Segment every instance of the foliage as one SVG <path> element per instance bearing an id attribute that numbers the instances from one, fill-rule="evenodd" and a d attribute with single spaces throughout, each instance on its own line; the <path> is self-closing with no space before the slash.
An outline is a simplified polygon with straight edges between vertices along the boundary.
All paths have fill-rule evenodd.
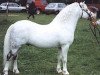
<path id="1" fill-rule="evenodd" d="M 68 70 L 70 74 L 71 75 L 100 75 L 100 46 L 99 46 L 94 38 L 94 37 L 91 32 L 88 25 L 90 23 L 86 20 L 82 19 L 80 19 L 77 26 L 75 33 L 75 39 L 69 50 L 68 57 Z M 24 46 L 20 48 L 20 51 L 18 61 L 18 66 L 21 73 L 20 75 L 59 75 L 56 73 L 57 55 L 57 50 L 59 49 L 55 48 L 48 49 L 36 48 L 37 47 L 22 45 Z M 1 19 L 0 17 L 0 71 L 2 71 L 2 67 L 3 55 L 3 44 L 4 36 L 8 27 L 15 22 L 19 20 L 27 19 L 27 16 L 29 16 L 25 13 L 12 13 L 14 14 L 9 14 L 8 18 L 6 21 L 4 14 L 0 15 Z M 39 15 L 35 15 L 35 19 L 31 18 L 30 20 L 41 24 L 47 24 L 51 22 L 55 16 L 56 15 L 49 15 L 41 14 Z M 13 75 L 11 71 L 9 75 Z"/>

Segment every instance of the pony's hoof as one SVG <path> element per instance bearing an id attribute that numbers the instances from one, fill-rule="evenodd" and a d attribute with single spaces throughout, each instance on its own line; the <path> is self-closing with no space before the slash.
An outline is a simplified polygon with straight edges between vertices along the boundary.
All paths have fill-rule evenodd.
<path id="1" fill-rule="evenodd" d="M 7 74 L 2 74 L 5 75 L 9 75 Z"/>
<path id="2" fill-rule="evenodd" d="M 3 75 L 9 75 L 5 73 L 4 73 Z"/>
<path id="3" fill-rule="evenodd" d="M 3 75 L 8 75 L 8 71 L 4 70 L 6 71 L 3 71 Z"/>
<path id="4" fill-rule="evenodd" d="M 18 69 L 14 69 L 13 72 L 13 73 L 18 74 L 20 73 Z"/>
<path id="5" fill-rule="evenodd" d="M 63 71 L 63 73 L 62 71 L 63 75 L 69 75 L 68 71 Z"/>
<path id="6" fill-rule="evenodd" d="M 59 67 L 59 69 L 57 69 L 57 73 L 60 73 L 58 74 L 62 73 L 62 71 Z"/>

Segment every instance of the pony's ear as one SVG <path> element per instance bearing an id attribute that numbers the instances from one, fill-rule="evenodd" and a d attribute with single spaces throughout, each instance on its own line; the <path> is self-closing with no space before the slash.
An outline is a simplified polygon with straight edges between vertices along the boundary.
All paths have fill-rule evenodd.
<path id="1" fill-rule="evenodd" d="M 80 2 L 80 4 L 85 4 L 85 0 L 84 2 Z"/>
<path id="2" fill-rule="evenodd" d="M 83 2 L 78 3 L 82 6 L 83 6 Z"/>
<path id="3" fill-rule="evenodd" d="M 81 5 L 83 2 L 78 3 Z"/>
<path id="4" fill-rule="evenodd" d="M 85 4 L 85 0 L 83 3 Z"/>
<path id="5" fill-rule="evenodd" d="M 84 4 L 85 3 L 81 2 L 79 3 L 82 9 L 83 9 L 84 5 Z"/>
<path id="6" fill-rule="evenodd" d="M 80 5 L 84 5 L 85 3 L 85 1 L 81 2 L 80 1 Z"/>

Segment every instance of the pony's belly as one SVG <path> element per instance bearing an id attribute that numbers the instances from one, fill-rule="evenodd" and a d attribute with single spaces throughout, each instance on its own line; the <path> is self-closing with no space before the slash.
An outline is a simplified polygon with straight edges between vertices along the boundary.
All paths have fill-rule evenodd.
<path id="1" fill-rule="evenodd" d="M 41 48 L 54 48 L 59 46 L 57 45 L 47 45 L 35 44 L 34 46 Z"/>
<path id="2" fill-rule="evenodd" d="M 40 48 L 48 48 L 56 47 L 60 46 L 56 43 L 34 43 L 31 45 L 33 45 Z"/>
<path id="3" fill-rule="evenodd" d="M 55 40 L 42 40 L 44 39 L 41 40 L 37 39 L 39 40 L 34 40 L 30 42 L 30 44 L 36 46 L 36 47 L 45 48 L 58 47 L 59 45 L 59 43 Z"/>

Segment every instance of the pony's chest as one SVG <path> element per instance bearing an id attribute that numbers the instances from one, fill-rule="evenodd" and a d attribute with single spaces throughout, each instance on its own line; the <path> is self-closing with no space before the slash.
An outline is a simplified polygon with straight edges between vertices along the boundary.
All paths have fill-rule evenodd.
<path id="1" fill-rule="evenodd" d="M 72 43 L 74 39 L 74 33 L 73 33 L 66 31 L 62 31 L 59 35 L 60 44 Z"/>

